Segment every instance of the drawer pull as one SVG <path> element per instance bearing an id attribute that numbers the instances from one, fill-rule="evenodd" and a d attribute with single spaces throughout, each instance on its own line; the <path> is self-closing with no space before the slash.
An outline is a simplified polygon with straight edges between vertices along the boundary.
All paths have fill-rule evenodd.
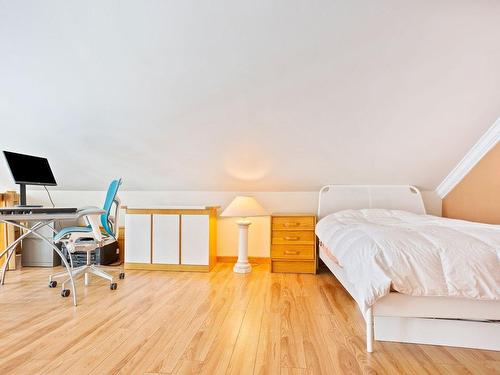
<path id="1" fill-rule="evenodd" d="M 289 250 L 285 250 L 284 253 L 286 255 L 299 255 L 300 253 L 300 251 L 294 250 L 296 251 Z"/>
<path id="2" fill-rule="evenodd" d="M 283 240 L 296 241 L 300 239 L 300 237 L 296 236 L 287 236 L 283 238 L 285 239 Z"/>
<path id="3" fill-rule="evenodd" d="M 288 222 L 284 223 L 284 226 L 287 227 L 295 227 L 300 225 L 301 224 L 297 222 L 289 223 L 291 222 Z"/>

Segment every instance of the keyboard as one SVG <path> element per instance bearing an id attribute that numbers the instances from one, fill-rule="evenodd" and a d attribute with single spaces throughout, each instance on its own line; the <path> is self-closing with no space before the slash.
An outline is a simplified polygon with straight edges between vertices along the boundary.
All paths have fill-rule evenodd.
<path id="1" fill-rule="evenodd" d="M 77 210 L 77 208 L 65 207 L 2 207 L 0 210 L 0 215 L 11 215 L 34 214 L 47 214 L 51 213 L 52 214 L 75 213 Z"/>

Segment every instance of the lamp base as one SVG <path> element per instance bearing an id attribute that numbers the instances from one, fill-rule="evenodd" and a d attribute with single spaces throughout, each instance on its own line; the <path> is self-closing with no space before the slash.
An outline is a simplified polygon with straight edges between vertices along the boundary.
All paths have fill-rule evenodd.
<path id="1" fill-rule="evenodd" d="M 236 273 L 251 273 L 252 268 L 248 261 L 248 229 L 251 223 L 248 220 L 242 219 L 237 221 L 239 229 L 239 238 L 238 259 L 236 264 L 234 265 L 233 270 Z"/>
<path id="2" fill-rule="evenodd" d="M 235 264 L 233 268 L 233 272 L 238 273 L 250 273 L 252 269 L 251 265 L 248 263 L 241 263 L 239 262 Z"/>

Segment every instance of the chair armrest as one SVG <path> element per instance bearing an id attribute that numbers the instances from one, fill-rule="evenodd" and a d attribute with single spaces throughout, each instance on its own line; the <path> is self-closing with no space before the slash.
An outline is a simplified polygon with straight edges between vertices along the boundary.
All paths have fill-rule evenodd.
<path id="1" fill-rule="evenodd" d="M 99 210 L 102 209 L 96 206 L 82 206 L 84 207 L 79 207 L 77 210 L 77 212 L 84 211 L 84 210 L 93 209 Z"/>
<path id="2" fill-rule="evenodd" d="M 86 207 L 82 208 L 77 211 L 78 217 L 79 218 L 80 218 L 84 216 L 99 216 L 105 213 L 105 211 L 99 208 L 95 207 Z"/>
<path id="3" fill-rule="evenodd" d="M 100 216 L 106 212 L 100 208 L 94 207 L 87 207 L 81 209 L 77 211 L 78 218 L 85 217 L 92 229 L 93 236 L 98 242 L 102 241 L 102 234 L 99 226 L 100 220 Z"/>

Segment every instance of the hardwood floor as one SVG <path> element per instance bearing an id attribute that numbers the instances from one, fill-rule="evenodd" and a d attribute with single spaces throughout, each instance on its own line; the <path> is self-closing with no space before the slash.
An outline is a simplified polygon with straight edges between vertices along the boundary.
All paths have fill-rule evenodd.
<path id="1" fill-rule="evenodd" d="M 93 285 L 85 287 L 79 283 L 79 307 L 73 307 L 70 298 L 64 299 L 59 296 L 59 290 L 46 287 L 50 269 L 27 268 L 7 273 L 5 286 L 0 287 L 0 374 L 230 374 L 279 374 L 283 375 L 314 374 L 500 374 L 500 352 L 418 345 L 375 342 L 372 355 L 365 354 L 364 325 L 361 315 L 352 300 L 326 269 L 317 275 L 270 274 L 268 264 L 259 264 L 249 275 L 233 274 L 230 264 L 218 264 L 212 273 L 144 271 L 129 271 L 125 280 L 120 280 L 118 290 L 112 292 L 103 281 L 95 279 Z"/>

